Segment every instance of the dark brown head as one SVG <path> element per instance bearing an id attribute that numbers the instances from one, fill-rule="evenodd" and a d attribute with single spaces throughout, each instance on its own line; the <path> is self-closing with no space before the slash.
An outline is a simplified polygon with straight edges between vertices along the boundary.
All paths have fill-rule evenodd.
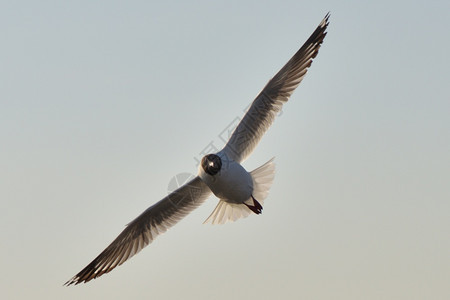
<path id="1" fill-rule="evenodd" d="M 221 169 L 222 165 L 222 162 L 220 157 L 214 154 L 208 154 L 202 158 L 201 163 L 202 168 L 205 172 L 206 173 L 212 176 L 216 175 Z"/>

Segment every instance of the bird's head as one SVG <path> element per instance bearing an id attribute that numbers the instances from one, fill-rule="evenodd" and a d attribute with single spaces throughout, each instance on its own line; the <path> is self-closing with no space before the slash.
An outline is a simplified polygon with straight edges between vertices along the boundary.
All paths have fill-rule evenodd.
<path id="1" fill-rule="evenodd" d="M 222 165 L 222 161 L 220 157 L 214 154 L 209 154 L 205 156 L 204 156 L 201 161 L 201 166 L 205 173 L 206 173 L 212 176 L 216 175 L 221 169 Z"/>

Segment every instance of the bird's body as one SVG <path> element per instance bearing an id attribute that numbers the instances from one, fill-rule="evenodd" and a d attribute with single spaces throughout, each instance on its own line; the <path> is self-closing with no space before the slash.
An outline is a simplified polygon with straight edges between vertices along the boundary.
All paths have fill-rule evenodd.
<path id="1" fill-rule="evenodd" d="M 248 172 L 240 163 L 230 159 L 224 151 L 220 151 L 219 153 L 206 155 L 203 159 L 199 167 L 199 173 L 198 177 L 203 181 L 220 201 L 214 210 L 205 222 L 209 222 L 213 224 L 221 224 L 241 218 L 249 215 L 251 211 L 259 215 L 262 211 L 262 204 L 267 195 L 273 181 L 275 172 L 275 166 L 272 159 L 254 171 Z"/>
<path id="2" fill-rule="evenodd" d="M 249 172 L 247 172 L 243 166 L 237 162 L 228 158 L 224 152 L 216 154 L 220 157 L 222 164 L 220 171 L 214 175 L 210 175 L 204 171 L 201 165 L 199 167 L 199 173 L 198 175 L 211 190 L 217 198 L 218 198 L 229 203 L 242 204 L 251 197 L 253 190 L 253 183 L 252 178 Z"/>
<path id="3" fill-rule="evenodd" d="M 161 200 L 148 208 L 140 215 L 128 224 L 114 241 L 89 264 L 65 284 L 70 285 L 89 281 L 111 271 L 137 253 L 154 240 L 159 235 L 174 225 L 194 209 L 200 205 L 213 193 L 219 199 L 219 203 L 205 222 L 216 224 L 221 224 L 248 216 L 252 213 L 261 214 L 262 206 L 274 179 L 275 167 L 272 159 L 255 170 L 248 172 L 241 164 L 252 152 L 264 134 L 273 122 L 278 113 L 302 80 L 316 55 L 326 35 L 329 15 L 328 13 L 306 42 L 271 80 L 257 96 L 236 128 L 224 148 L 217 153 L 207 155 L 203 158 L 199 168 L 198 176 L 171 193 Z"/>

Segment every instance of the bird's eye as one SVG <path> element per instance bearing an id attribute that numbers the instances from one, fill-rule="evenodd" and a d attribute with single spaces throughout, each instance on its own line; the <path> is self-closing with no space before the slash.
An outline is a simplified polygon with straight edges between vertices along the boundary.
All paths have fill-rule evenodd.
<path id="1" fill-rule="evenodd" d="M 212 167 L 214 166 L 214 162 L 210 161 L 212 162 L 209 162 L 209 166 Z"/>

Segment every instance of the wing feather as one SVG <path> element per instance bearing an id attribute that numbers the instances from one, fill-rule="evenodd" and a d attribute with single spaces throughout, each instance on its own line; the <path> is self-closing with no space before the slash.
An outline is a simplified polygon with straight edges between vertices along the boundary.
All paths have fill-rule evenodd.
<path id="1" fill-rule="evenodd" d="M 210 196 L 211 191 L 198 176 L 146 210 L 130 223 L 126 227 L 113 242 L 88 265 L 71 279 L 64 284 L 67 285 L 78 284 L 83 282 L 87 282 L 109 272 L 129 259 L 140 251 L 154 240 L 156 236 L 164 232 L 205 201 Z"/>
<path id="2" fill-rule="evenodd" d="M 232 134 L 229 140 L 222 151 L 226 153 L 228 157 L 238 162 L 242 162 L 254 149 L 266 131 L 271 125 L 282 106 L 287 101 L 304 77 L 313 60 L 316 56 L 325 37 L 328 24 L 329 14 L 327 14 L 317 28 L 305 43 L 283 67 L 266 85 L 250 106 L 247 112 Z"/>

